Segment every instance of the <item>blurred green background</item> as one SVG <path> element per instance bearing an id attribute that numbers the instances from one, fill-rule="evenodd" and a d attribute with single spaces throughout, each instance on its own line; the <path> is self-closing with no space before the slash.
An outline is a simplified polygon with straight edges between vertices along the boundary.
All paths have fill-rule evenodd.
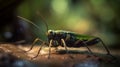
<path id="1" fill-rule="evenodd" d="M 9 30 L 9 25 L 7 25 L 7 26 L 0 28 L 5 30 L 0 33 L 1 34 L 0 39 L 2 43 L 2 41 L 6 41 L 6 39 L 8 39 L 7 41 L 11 41 L 25 40 L 28 42 L 32 42 L 36 37 L 40 37 L 41 39 L 46 40 L 46 31 L 47 33 L 46 27 L 44 23 L 46 22 L 48 25 L 49 29 L 58 30 L 58 29 L 72 31 L 80 34 L 93 35 L 101 38 L 106 44 L 107 45 L 113 47 L 120 47 L 120 38 L 119 40 L 120 34 L 120 12 L 120 5 L 119 7 L 120 0 L 19 0 L 22 2 L 17 2 L 19 1 L 15 2 L 20 4 L 13 5 L 17 7 L 15 7 L 14 12 L 15 12 L 14 17 L 19 15 L 30 20 L 34 23 L 39 26 L 40 29 L 38 29 L 34 26 L 32 24 L 28 23 L 23 20 L 19 19 L 16 21 L 18 25 L 17 27 L 11 29 L 17 29 L 13 31 L 10 34 L 11 30 Z M 10 0 L 12 1 L 6 0 L 7 1 L 2 0 L 4 1 L 0 1 L 1 3 L 5 3 L 5 6 L 1 6 L 1 7 L 5 7 L 7 6 L 11 8 L 8 4 L 11 3 L 15 3 L 13 2 L 17 0 Z M 17 32 L 17 34 L 13 34 Z M 43 18 L 40 17 L 42 16 Z M 4 32 L 6 33 L 1 33 Z M 3 21 L 2 23 L 4 23 Z M 15 26 L 14 24 L 13 26 Z M 20 32 L 21 34 L 19 34 Z M 22 34 L 22 36 L 20 35 Z M 14 39 L 13 37 L 14 35 Z"/>

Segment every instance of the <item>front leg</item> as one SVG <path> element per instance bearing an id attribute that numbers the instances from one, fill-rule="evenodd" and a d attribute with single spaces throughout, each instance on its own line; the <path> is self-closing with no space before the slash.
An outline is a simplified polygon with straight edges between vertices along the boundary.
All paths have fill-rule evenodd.
<path id="1" fill-rule="evenodd" d="M 40 38 L 36 38 L 33 42 L 32 45 L 29 50 L 26 51 L 28 52 L 32 50 L 34 46 L 37 41 L 43 42 L 45 42 L 40 39 Z"/>
<path id="2" fill-rule="evenodd" d="M 49 45 L 49 51 L 48 60 L 50 58 L 51 48 L 53 40 L 51 38 Z"/>
<path id="3" fill-rule="evenodd" d="M 38 51 L 36 55 L 37 56 L 32 57 L 34 58 L 38 57 L 39 54 L 42 48 L 45 44 L 45 42 L 43 42 Z"/>

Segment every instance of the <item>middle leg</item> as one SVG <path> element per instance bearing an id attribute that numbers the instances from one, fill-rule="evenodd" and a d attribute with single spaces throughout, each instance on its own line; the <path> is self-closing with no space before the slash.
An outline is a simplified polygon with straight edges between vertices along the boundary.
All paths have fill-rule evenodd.
<path id="1" fill-rule="evenodd" d="M 66 52 L 67 54 L 68 52 L 68 50 L 64 39 L 61 39 L 62 42 L 65 48 Z"/>

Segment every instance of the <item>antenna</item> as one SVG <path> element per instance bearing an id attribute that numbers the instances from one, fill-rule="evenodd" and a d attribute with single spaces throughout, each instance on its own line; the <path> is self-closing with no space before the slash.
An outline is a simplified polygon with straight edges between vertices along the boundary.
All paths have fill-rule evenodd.
<path id="1" fill-rule="evenodd" d="M 17 17 L 26 21 L 32 24 L 37 28 L 39 29 L 41 28 L 36 25 L 36 24 L 29 20 L 20 16 L 17 16 Z M 38 11 L 37 13 L 42 19 L 45 24 L 45 25 L 47 29 L 48 32 L 48 27 L 47 23 L 43 17 Z"/>
<path id="2" fill-rule="evenodd" d="M 48 32 L 48 27 L 47 23 L 44 18 L 39 11 L 38 13 L 37 11 L 37 15 L 41 17 L 46 26 Z"/>
<path id="3" fill-rule="evenodd" d="M 17 16 L 17 17 L 26 21 L 32 24 L 37 28 L 40 29 L 36 24 L 29 20 L 20 16 Z"/>
<path id="4" fill-rule="evenodd" d="M 36 24 L 29 20 L 20 16 L 16 16 L 19 18 L 26 21 L 27 22 L 28 22 L 32 24 L 37 28 L 40 30 L 41 30 L 39 26 L 36 25 Z M 48 32 L 48 27 L 46 22 L 45 21 L 46 28 L 47 26 L 47 30 Z"/>

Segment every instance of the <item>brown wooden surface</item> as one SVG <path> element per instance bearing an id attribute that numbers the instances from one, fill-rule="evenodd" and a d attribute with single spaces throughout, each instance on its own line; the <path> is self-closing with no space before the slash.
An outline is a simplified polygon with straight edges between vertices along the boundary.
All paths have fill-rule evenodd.
<path id="1" fill-rule="evenodd" d="M 81 66 L 86 67 L 108 67 L 106 66 L 113 67 L 119 67 L 119 53 L 117 51 L 113 51 L 112 49 L 112 53 L 115 55 L 117 55 L 118 53 L 117 60 L 113 60 L 113 58 L 104 54 L 105 53 L 104 51 L 102 55 L 101 51 L 102 53 L 102 50 L 94 48 L 91 48 L 95 51 L 95 55 L 97 56 L 90 55 L 86 50 L 87 49 L 81 48 L 69 48 L 69 54 L 66 54 L 64 48 L 60 47 L 59 46 L 59 50 L 57 53 L 53 47 L 51 51 L 52 53 L 50 55 L 50 59 L 48 59 L 48 47 L 44 47 L 41 51 L 42 52 L 38 55 L 39 56 L 35 58 L 31 58 L 34 57 L 36 55 L 38 50 L 40 46 L 36 46 L 33 48 L 34 49 L 28 52 L 25 52 L 31 47 L 29 46 L 17 46 L 10 44 L 0 44 L 0 55 L 0 59 L 3 58 L 2 56 L 1 58 L 2 54 L 4 56 L 4 54 L 6 55 L 10 55 L 9 58 L 12 58 L 10 57 L 11 55 L 13 60 L 14 58 L 14 61 L 23 60 L 31 63 L 31 64 L 34 63 L 37 65 L 38 65 L 38 67 L 83 67 Z M 37 67 L 36 66 L 33 65 L 33 67 Z M 27 67 L 27 63 L 26 62 L 26 67 Z M 28 67 L 29 67 L 30 63 L 29 65 L 28 63 Z M 2 62 L 1 60 L 0 62 Z"/>

